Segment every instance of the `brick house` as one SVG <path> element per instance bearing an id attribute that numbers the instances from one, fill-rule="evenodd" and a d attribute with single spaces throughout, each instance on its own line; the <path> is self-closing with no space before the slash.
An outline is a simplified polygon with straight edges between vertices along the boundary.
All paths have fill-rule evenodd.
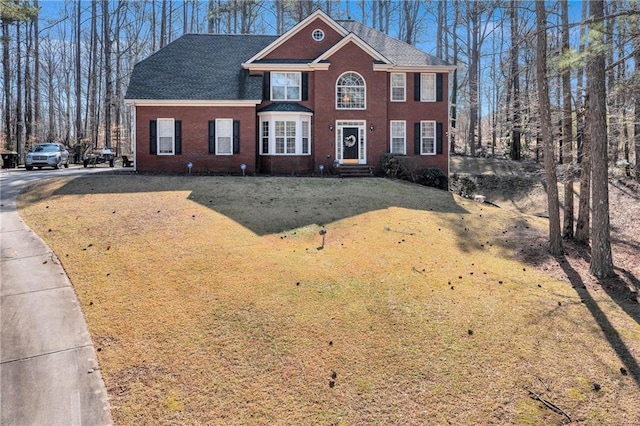
<path id="1" fill-rule="evenodd" d="M 188 34 L 179 38 L 136 65 L 131 76 L 126 98 L 134 113 L 134 146 L 135 166 L 139 172 L 185 173 L 190 162 L 194 173 L 240 173 L 243 163 L 247 173 L 281 174 L 318 173 L 321 168 L 363 166 L 379 172 L 383 155 L 390 152 L 410 155 L 419 166 L 439 168 L 448 175 L 448 79 L 452 66 L 414 47 L 354 21 L 337 21 L 318 10 L 281 36 Z"/>

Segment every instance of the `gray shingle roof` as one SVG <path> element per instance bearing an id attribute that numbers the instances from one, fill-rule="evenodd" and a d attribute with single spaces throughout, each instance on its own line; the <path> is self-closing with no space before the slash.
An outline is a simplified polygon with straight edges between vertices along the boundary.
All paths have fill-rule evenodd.
<path id="1" fill-rule="evenodd" d="M 313 110 L 306 107 L 297 103 L 291 102 L 279 102 L 275 103 L 272 103 L 258 110 L 258 112 L 300 112 L 313 113 Z"/>
<path id="2" fill-rule="evenodd" d="M 399 66 L 448 66 L 448 63 L 409 44 L 391 37 L 379 31 L 355 21 L 351 20 L 347 21 L 335 21 L 348 31 L 353 33 L 368 44 L 374 49 Z"/>
<path id="3" fill-rule="evenodd" d="M 259 100 L 262 96 L 262 77 L 249 77 L 248 71 L 243 69 L 241 64 L 274 41 L 278 36 L 240 35 L 187 34 L 172 42 L 149 57 L 135 65 L 126 95 L 126 99 L 147 100 L 151 99 L 164 100 Z"/>

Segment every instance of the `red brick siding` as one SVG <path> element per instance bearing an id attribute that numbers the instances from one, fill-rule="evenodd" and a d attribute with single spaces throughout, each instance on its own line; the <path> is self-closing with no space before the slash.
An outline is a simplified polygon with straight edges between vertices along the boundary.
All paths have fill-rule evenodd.
<path id="1" fill-rule="evenodd" d="M 336 31 L 320 19 L 316 19 L 290 38 L 284 45 L 280 46 L 266 56 L 265 59 L 315 59 L 334 45 L 339 42 L 342 38 Z M 318 43 L 312 38 L 312 34 L 315 29 L 320 29 L 324 31 L 325 35 L 324 39 Z"/>
<path id="2" fill-rule="evenodd" d="M 420 163 L 425 167 L 431 168 L 436 167 L 440 168 L 443 172 L 448 174 L 448 89 L 448 73 L 443 73 L 443 101 L 439 102 L 424 102 L 414 101 L 414 77 L 413 73 L 406 73 L 406 102 L 388 102 L 388 120 L 406 120 L 406 139 L 407 155 L 418 158 Z M 442 154 L 434 155 L 414 155 L 414 124 L 423 120 L 433 120 L 438 123 L 442 123 L 443 128 L 442 137 L 442 145 L 443 149 Z M 390 99 L 390 74 L 388 78 L 386 98 Z M 389 150 L 390 144 L 390 130 L 386 129 Z"/>
<path id="3" fill-rule="evenodd" d="M 245 163 L 247 166 L 246 173 L 255 173 L 256 153 L 256 122 L 255 107 L 235 107 L 231 108 L 183 106 L 142 107 L 138 106 L 136 110 L 136 167 L 139 172 L 187 173 L 186 163 L 193 162 L 192 173 L 241 173 L 240 164 Z M 176 155 L 150 155 L 149 138 L 149 122 L 159 118 L 171 118 L 182 121 L 182 154 Z M 232 155 L 216 155 L 208 153 L 208 122 L 219 118 L 240 120 L 240 153 Z"/>

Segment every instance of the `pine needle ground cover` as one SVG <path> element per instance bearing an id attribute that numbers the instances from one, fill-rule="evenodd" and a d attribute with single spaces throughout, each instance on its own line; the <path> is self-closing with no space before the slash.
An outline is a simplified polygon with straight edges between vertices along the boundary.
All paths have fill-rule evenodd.
<path id="1" fill-rule="evenodd" d="M 344 424 L 564 424 L 570 420 L 585 424 L 640 424 L 639 393 L 640 324 L 605 294 L 566 280 L 555 279 L 516 259 L 522 247 L 541 244 L 546 232 L 545 220 L 458 198 L 450 193 L 384 179 L 121 176 L 114 175 L 54 180 L 27 189 L 18 200 L 21 216 L 51 246 L 70 277 L 88 323 L 117 424 Z"/>

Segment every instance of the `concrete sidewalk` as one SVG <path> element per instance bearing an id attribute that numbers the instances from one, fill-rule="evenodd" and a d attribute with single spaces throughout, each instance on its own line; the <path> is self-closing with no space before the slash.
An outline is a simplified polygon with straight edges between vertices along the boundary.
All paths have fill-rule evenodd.
<path id="1" fill-rule="evenodd" d="M 105 387 L 97 363 L 94 349 L 74 290 L 58 260 L 44 241 L 26 226 L 17 213 L 15 202 L 18 193 L 24 184 L 2 185 L 0 196 L 0 341 L 0 425 L 110 425 L 112 421 Z"/>

